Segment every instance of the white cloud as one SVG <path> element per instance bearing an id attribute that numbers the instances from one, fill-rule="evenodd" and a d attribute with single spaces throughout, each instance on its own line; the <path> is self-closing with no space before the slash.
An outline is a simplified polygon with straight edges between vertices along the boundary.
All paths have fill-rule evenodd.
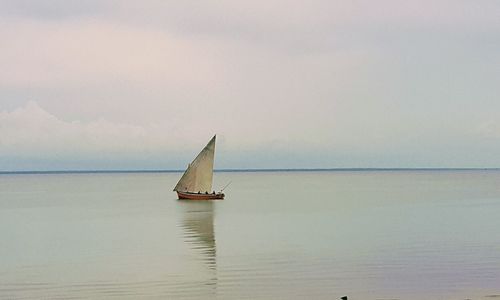
<path id="1" fill-rule="evenodd" d="M 179 150 L 179 145 L 159 133 L 167 130 L 158 125 L 140 126 L 121 123 L 113 123 L 102 119 L 88 122 L 73 121 L 67 122 L 59 119 L 41 108 L 36 102 L 30 101 L 24 106 L 10 112 L 6 111 L 0 112 L 0 155 L 20 156 L 24 155 L 31 156 L 70 156 L 75 157 L 89 155 L 95 155 L 99 153 L 135 154 L 148 151 Z M 169 137 L 176 136 L 170 132 Z"/>
<path id="2" fill-rule="evenodd" d="M 283 50 L 226 37 L 181 36 L 145 26 L 134 26 L 117 21 L 105 21 L 86 18 L 73 20 L 28 20 L 12 18 L 6 20 L 6 26 L 0 27 L 0 38 L 8 40 L 8 45 L 0 48 L 0 85 L 12 89 L 33 90 L 37 92 L 28 98 L 35 99 L 62 120 L 68 121 L 60 127 L 74 125 L 73 120 L 87 120 L 104 119 L 115 124 L 133 124 L 147 128 L 148 135 L 154 132 L 170 137 L 176 134 L 190 140 L 203 140 L 214 132 L 227 136 L 233 147 L 257 147 L 271 143 L 305 140 L 310 144 L 320 145 L 330 135 L 329 124 L 335 123 L 337 112 L 333 109 L 345 84 L 358 73 L 361 65 L 370 62 L 371 58 L 365 51 L 336 51 L 304 54 L 288 53 Z M 321 138 L 315 141 L 311 137 L 313 132 Z M 153 130 L 151 123 L 162 125 Z"/>
<path id="3" fill-rule="evenodd" d="M 491 121 L 486 121 L 479 124 L 475 129 L 473 133 L 485 138 L 492 139 L 500 139 L 500 122 L 497 120 L 489 120 Z"/>
<path id="4" fill-rule="evenodd" d="M 10 111 L 0 111 L 0 155 L 14 157 L 62 157 L 70 159 L 89 158 L 114 155 L 136 159 L 140 159 L 141 155 L 170 156 L 186 151 L 190 153 L 198 150 L 208 141 L 212 134 L 221 132 L 213 131 L 213 127 L 209 125 L 202 128 L 195 127 L 191 124 L 178 123 L 169 121 L 161 123 L 157 122 L 144 125 L 114 122 L 103 119 L 84 121 L 65 121 L 41 108 L 36 101 L 29 101 L 25 105 Z M 282 149 L 288 147 L 287 142 L 297 143 L 292 136 L 275 137 L 262 134 L 259 138 L 243 136 L 240 128 L 240 132 L 228 130 L 219 135 L 219 144 L 225 145 L 223 151 L 233 151 L 237 149 L 244 149 L 251 152 L 264 147 L 270 149 Z M 254 124 L 253 128 L 247 128 L 247 130 L 265 130 L 260 124 Z"/>

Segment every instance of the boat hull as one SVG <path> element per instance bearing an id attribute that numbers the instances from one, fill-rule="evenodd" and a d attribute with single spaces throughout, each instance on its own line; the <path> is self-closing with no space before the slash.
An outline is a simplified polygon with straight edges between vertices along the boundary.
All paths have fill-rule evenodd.
<path id="1" fill-rule="evenodd" d="M 177 191 L 178 197 L 178 199 L 183 200 L 220 200 L 224 199 L 224 193 L 215 193 L 209 194 L 201 193 L 197 193 L 181 192 Z"/>

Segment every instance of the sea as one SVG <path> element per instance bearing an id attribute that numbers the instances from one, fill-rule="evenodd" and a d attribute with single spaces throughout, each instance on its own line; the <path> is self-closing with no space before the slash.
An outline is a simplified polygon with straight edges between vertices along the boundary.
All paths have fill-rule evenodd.
<path id="1" fill-rule="evenodd" d="M 172 189 L 182 174 L 177 172 L 4 173 L 0 175 L 0 299 L 339 299 L 345 296 L 350 300 L 500 299 L 500 170 L 353 170 L 223 171 L 214 173 L 214 186 L 219 189 L 227 184 L 225 200 L 199 202 L 178 200 Z"/>

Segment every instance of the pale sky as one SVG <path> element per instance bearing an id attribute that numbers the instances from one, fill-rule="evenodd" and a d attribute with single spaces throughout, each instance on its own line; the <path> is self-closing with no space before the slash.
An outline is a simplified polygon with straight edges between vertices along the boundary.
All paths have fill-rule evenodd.
<path id="1" fill-rule="evenodd" d="M 183 169 L 214 134 L 218 134 L 216 168 L 325 168 L 348 167 L 500 167 L 500 2 L 496 0 L 463 0 L 239 1 L 54 1 L 0 0 L 0 170 L 137 169 Z"/>

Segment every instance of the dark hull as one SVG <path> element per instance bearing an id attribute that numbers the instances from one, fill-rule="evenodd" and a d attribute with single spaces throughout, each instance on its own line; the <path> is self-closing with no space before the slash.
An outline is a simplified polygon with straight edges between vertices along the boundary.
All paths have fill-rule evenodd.
<path id="1" fill-rule="evenodd" d="M 187 200 L 220 200 L 224 199 L 224 193 L 209 194 L 201 193 L 197 193 L 181 192 L 177 191 L 178 197 L 178 199 Z"/>

